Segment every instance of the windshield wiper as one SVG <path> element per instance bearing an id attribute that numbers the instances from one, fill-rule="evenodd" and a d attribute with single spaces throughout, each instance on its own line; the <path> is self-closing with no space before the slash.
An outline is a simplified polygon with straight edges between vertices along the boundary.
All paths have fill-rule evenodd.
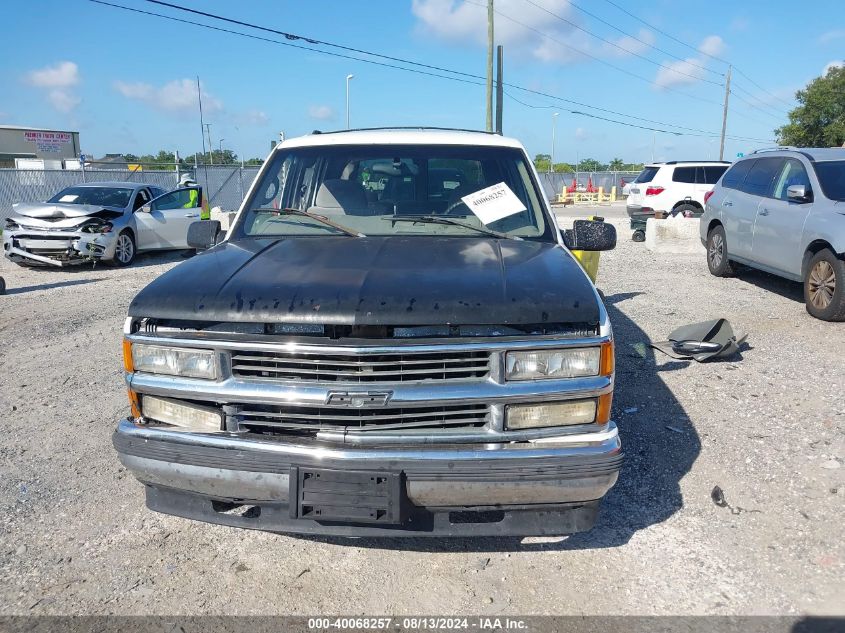
<path id="1" fill-rule="evenodd" d="M 448 217 L 424 215 L 402 215 L 400 216 L 380 216 L 384 219 L 393 221 L 438 224 L 458 226 L 476 231 L 490 236 L 507 239 L 522 240 L 521 237 L 511 235 L 491 229 L 477 226 L 459 221 Z"/>
<path id="2" fill-rule="evenodd" d="M 315 220 L 322 224 L 333 228 L 347 235 L 354 237 L 366 237 L 366 235 L 360 232 L 337 223 L 324 216 L 310 213 L 298 209 L 290 208 L 284 208 L 280 209 L 270 208 L 258 208 L 251 211 L 255 213 L 264 213 L 282 216 L 293 216 L 310 218 Z"/>

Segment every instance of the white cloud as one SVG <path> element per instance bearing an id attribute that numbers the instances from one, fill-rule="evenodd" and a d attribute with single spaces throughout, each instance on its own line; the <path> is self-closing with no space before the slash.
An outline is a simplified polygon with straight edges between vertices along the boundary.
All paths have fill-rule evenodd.
<path id="1" fill-rule="evenodd" d="M 335 118 L 335 112 L 330 106 L 324 105 L 313 105 L 309 107 L 308 114 L 312 119 L 321 120 L 329 120 Z"/>
<path id="2" fill-rule="evenodd" d="M 729 29 L 732 31 L 739 32 L 746 31 L 750 24 L 749 20 L 743 16 L 737 16 L 730 21 Z"/>
<path id="3" fill-rule="evenodd" d="M 80 79 L 79 70 L 76 63 L 69 61 L 60 61 L 54 65 L 30 71 L 26 76 L 26 81 L 34 87 L 47 90 L 47 100 L 50 105 L 59 112 L 66 113 L 70 112 L 78 106 L 81 100 L 71 89 L 79 83 Z"/>
<path id="4" fill-rule="evenodd" d="M 606 44 L 607 50 L 597 47 L 587 34 L 557 19 L 555 15 L 577 23 L 578 15 L 574 15 L 568 0 L 543 0 L 542 7 L 526 3 L 522 0 L 496 0 L 495 40 L 499 44 L 503 44 L 508 55 L 533 58 L 544 62 L 563 64 L 584 58 L 583 54 L 569 47 L 592 54 L 622 56 L 628 54 Z M 448 42 L 476 47 L 485 45 L 487 37 L 487 11 L 484 3 L 465 0 L 413 0 L 411 10 L 417 21 L 417 30 L 427 36 L 431 36 Z M 621 39 L 618 44 L 633 51 L 643 46 L 634 40 Z"/>
<path id="5" fill-rule="evenodd" d="M 642 54 L 649 49 L 651 44 L 655 43 L 655 35 L 650 31 L 644 28 L 639 30 L 636 38 L 626 35 L 614 41 L 615 47 L 604 43 L 603 50 L 609 55 L 620 57 L 625 57 L 631 54 Z"/>
<path id="6" fill-rule="evenodd" d="M 259 126 L 269 124 L 269 116 L 263 111 L 252 109 L 240 115 L 239 120 L 246 124 Z"/>
<path id="7" fill-rule="evenodd" d="M 48 100 L 53 107 L 58 111 L 66 113 L 71 111 L 78 106 L 81 101 L 81 99 L 72 93 L 58 89 L 48 92 Z"/>
<path id="8" fill-rule="evenodd" d="M 73 62 L 67 61 L 61 61 L 54 65 L 28 72 L 27 79 L 30 84 L 37 87 L 46 88 L 67 88 L 76 85 L 79 81 L 78 65 Z"/>
<path id="9" fill-rule="evenodd" d="M 818 38 L 818 42 L 822 44 L 826 44 L 836 40 L 845 38 L 845 29 L 836 29 L 824 33 Z"/>
<path id="10" fill-rule="evenodd" d="M 717 35 L 710 35 L 705 38 L 698 47 L 701 55 L 689 57 L 681 61 L 664 62 L 664 66 L 658 69 L 654 83 L 659 88 L 665 88 L 677 85 L 692 84 L 696 83 L 704 77 L 706 72 L 705 68 L 709 60 L 709 56 L 718 56 L 722 54 L 726 47 L 722 38 Z"/>
<path id="11" fill-rule="evenodd" d="M 171 81 L 159 87 L 143 82 L 131 82 L 115 81 L 112 86 L 126 98 L 140 101 L 159 109 L 176 113 L 192 111 L 198 109 L 197 84 L 193 79 L 181 79 Z M 207 92 L 201 84 L 202 94 L 202 105 L 204 113 L 213 114 L 223 110 L 223 103 L 218 99 Z"/>
<path id="12" fill-rule="evenodd" d="M 841 68 L 845 67 L 845 61 L 839 61 L 835 60 L 830 62 L 825 66 L 821 76 L 825 76 L 831 69 L 836 68 Z"/>
<path id="13" fill-rule="evenodd" d="M 724 42 L 720 36 L 716 35 L 710 35 L 704 39 L 697 49 L 705 55 L 714 56 L 719 56 L 724 52 L 725 48 Z"/>
<path id="14" fill-rule="evenodd" d="M 585 129 L 581 127 L 577 127 L 574 134 L 576 140 L 581 141 L 585 140 L 589 138 L 589 133 Z"/>

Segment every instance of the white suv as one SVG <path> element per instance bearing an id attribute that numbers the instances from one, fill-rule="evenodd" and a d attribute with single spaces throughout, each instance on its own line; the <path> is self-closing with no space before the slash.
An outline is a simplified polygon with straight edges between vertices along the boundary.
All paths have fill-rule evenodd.
<path id="1" fill-rule="evenodd" d="M 647 165 L 632 184 L 627 201 L 627 210 L 631 220 L 631 227 L 634 231 L 633 241 L 644 241 L 646 221 L 649 217 L 654 217 L 655 212 L 664 212 L 674 214 L 683 213 L 687 215 L 700 216 L 704 210 L 704 195 L 711 190 L 730 164 L 726 162 L 671 161 Z"/>

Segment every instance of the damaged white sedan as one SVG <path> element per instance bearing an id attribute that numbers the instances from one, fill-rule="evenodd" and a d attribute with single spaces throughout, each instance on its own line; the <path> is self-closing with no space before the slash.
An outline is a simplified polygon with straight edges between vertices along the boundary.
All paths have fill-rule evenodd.
<path id="1" fill-rule="evenodd" d="M 100 182 L 77 185 L 64 189 L 44 203 L 20 203 L 13 205 L 13 215 L 6 219 L 3 235 L 4 255 L 21 266 L 65 266 L 97 261 L 107 261 L 119 266 L 129 265 L 140 251 L 171 249 L 187 249 L 187 227 L 201 217 L 202 191 L 200 187 L 184 187 L 169 192 L 149 184 L 125 182 Z"/>

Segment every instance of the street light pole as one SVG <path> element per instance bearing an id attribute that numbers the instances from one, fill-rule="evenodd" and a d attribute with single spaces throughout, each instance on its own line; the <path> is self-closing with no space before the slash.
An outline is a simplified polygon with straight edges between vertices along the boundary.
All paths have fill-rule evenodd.
<path id="1" fill-rule="evenodd" d="M 346 77 L 346 129 L 350 129 L 350 119 L 349 96 L 349 83 L 352 78 L 354 78 L 354 74 L 348 74 Z"/>
<path id="2" fill-rule="evenodd" d="M 553 117 L 552 134 L 552 148 L 550 164 L 550 173 L 554 172 L 555 145 L 556 125 L 557 118 L 560 114 L 556 112 L 551 116 Z"/>
<path id="3" fill-rule="evenodd" d="M 221 163 L 223 161 L 223 157 L 222 155 L 223 151 L 222 144 L 225 139 L 223 138 L 222 137 L 219 141 L 219 150 Z"/>

